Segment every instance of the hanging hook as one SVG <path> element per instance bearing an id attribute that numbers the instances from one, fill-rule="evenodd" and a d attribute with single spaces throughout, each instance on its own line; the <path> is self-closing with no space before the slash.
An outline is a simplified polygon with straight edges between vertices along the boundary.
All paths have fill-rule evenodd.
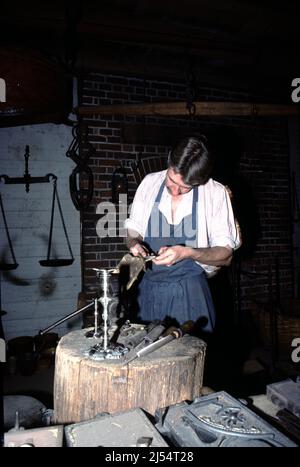
<path id="1" fill-rule="evenodd" d="M 85 125 L 79 124 L 74 126 L 72 130 L 73 140 L 65 155 L 72 159 L 76 166 L 73 170 L 69 178 L 70 195 L 74 205 L 77 210 L 87 209 L 92 199 L 94 187 L 92 171 L 88 165 L 88 160 L 91 156 L 95 156 L 96 151 L 92 144 L 88 141 L 88 127 Z M 87 178 L 87 189 L 83 189 L 80 185 L 80 178 L 84 176 Z"/>

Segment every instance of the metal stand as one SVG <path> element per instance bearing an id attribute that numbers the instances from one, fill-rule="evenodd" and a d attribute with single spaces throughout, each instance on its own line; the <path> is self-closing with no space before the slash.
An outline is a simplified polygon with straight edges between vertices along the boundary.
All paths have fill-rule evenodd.
<path id="1" fill-rule="evenodd" d="M 100 280 L 100 285 L 102 293 L 99 300 L 103 309 L 102 319 L 103 319 L 102 336 L 98 332 L 98 305 L 95 306 L 95 328 L 93 337 L 103 337 L 103 340 L 90 348 L 86 353 L 87 356 L 95 360 L 114 359 L 118 359 L 125 354 L 129 350 L 122 345 L 109 341 L 109 325 L 108 321 L 109 309 L 111 302 L 115 300 L 113 296 L 110 295 L 110 287 L 109 280 L 113 270 L 99 269 L 93 269 L 97 272 L 97 276 Z"/>
<path id="2" fill-rule="evenodd" d="M 109 296 L 108 284 L 108 280 L 110 276 L 110 272 L 109 271 L 103 269 L 98 272 L 99 276 L 102 280 L 103 294 L 101 298 L 100 297 L 100 301 L 103 307 L 103 330 L 104 336 L 103 347 L 105 351 L 107 350 L 108 332 L 108 306 L 110 302 L 113 298 Z"/>
<path id="3" fill-rule="evenodd" d="M 87 338 L 101 339 L 98 342 L 85 352 L 86 356 L 95 360 L 114 359 L 119 359 L 129 350 L 121 344 L 117 344 L 109 341 L 109 305 L 116 299 L 112 296 L 110 296 L 109 283 L 109 279 L 113 270 L 99 269 L 93 268 L 97 271 L 97 276 L 100 280 L 100 289 L 102 293 L 99 299 L 98 296 L 94 301 L 82 308 L 66 316 L 40 332 L 40 336 L 48 332 L 55 327 L 82 312 L 94 306 L 94 330 L 88 332 L 84 335 Z M 100 302 L 103 308 L 102 318 L 103 320 L 103 325 L 101 329 L 99 327 L 99 321 L 98 302 Z"/>
<path id="4" fill-rule="evenodd" d="M 102 292 L 101 298 L 95 299 L 94 326 L 94 331 L 89 331 L 84 335 L 88 338 L 98 338 L 103 337 L 103 347 L 105 351 L 107 350 L 108 340 L 108 309 L 110 302 L 115 299 L 109 295 L 109 279 L 111 275 L 110 270 L 93 268 L 97 274 L 97 278 L 100 279 L 100 289 Z M 99 331 L 99 327 L 98 323 L 99 321 L 98 302 L 99 300 L 103 308 L 102 318 L 103 320 L 103 326 L 102 331 L 103 332 Z"/>

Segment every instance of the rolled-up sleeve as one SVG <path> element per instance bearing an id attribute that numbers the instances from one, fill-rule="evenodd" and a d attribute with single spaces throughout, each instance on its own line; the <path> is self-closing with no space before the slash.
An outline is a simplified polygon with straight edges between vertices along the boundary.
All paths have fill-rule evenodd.
<path id="1" fill-rule="evenodd" d="M 135 231 L 142 236 L 144 236 L 145 229 L 144 224 L 144 217 L 143 213 L 145 205 L 145 178 L 139 186 L 135 194 L 133 202 L 129 208 L 129 217 L 125 221 L 125 228 Z"/>
<path id="2" fill-rule="evenodd" d="M 212 204 L 212 216 L 210 226 L 209 242 L 211 247 L 216 246 L 228 246 L 235 250 L 241 245 L 241 241 L 238 226 L 236 221 L 234 215 L 229 195 L 224 186 L 219 186 L 218 195 Z"/>
<path id="3" fill-rule="evenodd" d="M 143 219 L 141 218 L 141 214 L 138 218 L 137 214 L 138 212 L 142 213 L 142 203 L 136 202 L 134 201 L 130 208 L 129 219 L 128 217 L 125 221 L 125 228 L 128 230 L 132 230 L 136 232 L 143 237 L 144 237 Z"/>

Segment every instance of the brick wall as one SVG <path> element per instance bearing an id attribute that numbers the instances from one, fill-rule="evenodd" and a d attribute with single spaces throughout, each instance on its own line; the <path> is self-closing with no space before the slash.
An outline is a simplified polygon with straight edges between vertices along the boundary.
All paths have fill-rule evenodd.
<path id="1" fill-rule="evenodd" d="M 194 129 L 209 134 L 217 153 L 217 168 L 215 178 L 230 185 L 234 193 L 234 205 L 243 231 L 244 245 L 237 256 L 241 261 L 241 287 L 242 309 L 250 309 L 255 301 L 268 300 L 269 286 L 268 272 L 271 265 L 273 270 L 273 283 L 275 287 L 275 257 L 279 257 L 281 294 L 289 296 L 292 289 L 292 272 L 289 193 L 289 169 L 287 139 L 287 121 L 283 119 L 249 117 L 233 118 L 214 118 L 176 119 L 172 117 L 162 118 L 146 118 L 115 116 L 103 117 L 95 116 L 86 120 L 89 126 L 90 139 L 97 149 L 97 156 L 90 163 L 95 179 L 95 188 L 93 201 L 83 218 L 83 242 L 84 284 L 86 292 L 90 294 L 95 290 L 95 274 L 92 267 L 113 267 L 126 251 L 123 238 L 117 237 L 99 239 L 96 233 L 96 225 L 100 216 L 96 213 L 97 203 L 111 200 L 111 182 L 113 171 L 122 164 L 129 169 L 140 152 L 142 157 L 167 155 L 169 146 L 148 145 L 142 146 L 122 143 L 121 127 L 125 123 L 140 123 L 145 125 L 172 126 L 175 132 L 180 128 Z M 129 103 L 148 101 L 167 101 L 186 100 L 186 88 L 184 84 L 92 73 L 83 80 L 80 94 L 80 104 L 87 105 Z M 254 96 L 222 89 L 213 89 L 208 86 L 197 89 L 197 100 L 249 101 Z M 133 177 L 129 174 L 129 200 L 133 197 L 136 187 Z"/>

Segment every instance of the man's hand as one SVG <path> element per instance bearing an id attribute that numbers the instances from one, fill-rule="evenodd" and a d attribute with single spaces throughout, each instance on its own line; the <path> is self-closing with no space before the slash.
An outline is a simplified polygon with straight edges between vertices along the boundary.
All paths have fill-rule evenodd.
<path id="1" fill-rule="evenodd" d="M 149 255 L 148 249 L 144 246 L 142 237 L 136 232 L 132 230 L 128 230 L 127 233 L 127 238 L 126 243 L 129 250 L 132 255 L 136 257 L 139 256 L 145 257 Z"/>
<path id="2" fill-rule="evenodd" d="M 131 246 L 129 249 L 130 251 L 133 256 L 140 256 L 145 257 L 149 255 L 149 253 L 146 247 L 139 242 L 136 242 L 135 245 Z"/>
<path id="3" fill-rule="evenodd" d="M 153 263 L 157 265 L 161 265 L 170 266 L 182 260 L 187 258 L 187 248 L 183 246 L 179 245 L 174 245 L 176 246 L 168 247 L 161 247 L 158 253 L 158 255 L 153 261 Z"/>
<path id="4" fill-rule="evenodd" d="M 161 247 L 158 253 L 159 255 L 153 262 L 157 265 L 161 265 L 170 266 L 184 259 L 191 259 L 195 261 L 205 264 L 219 267 L 224 266 L 229 266 L 231 262 L 232 258 L 232 250 L 229 246 L 227 247 L 219 247 L 197 248 L 193 248 L 186 246 L 177 245 L 170 247 Z"/>

